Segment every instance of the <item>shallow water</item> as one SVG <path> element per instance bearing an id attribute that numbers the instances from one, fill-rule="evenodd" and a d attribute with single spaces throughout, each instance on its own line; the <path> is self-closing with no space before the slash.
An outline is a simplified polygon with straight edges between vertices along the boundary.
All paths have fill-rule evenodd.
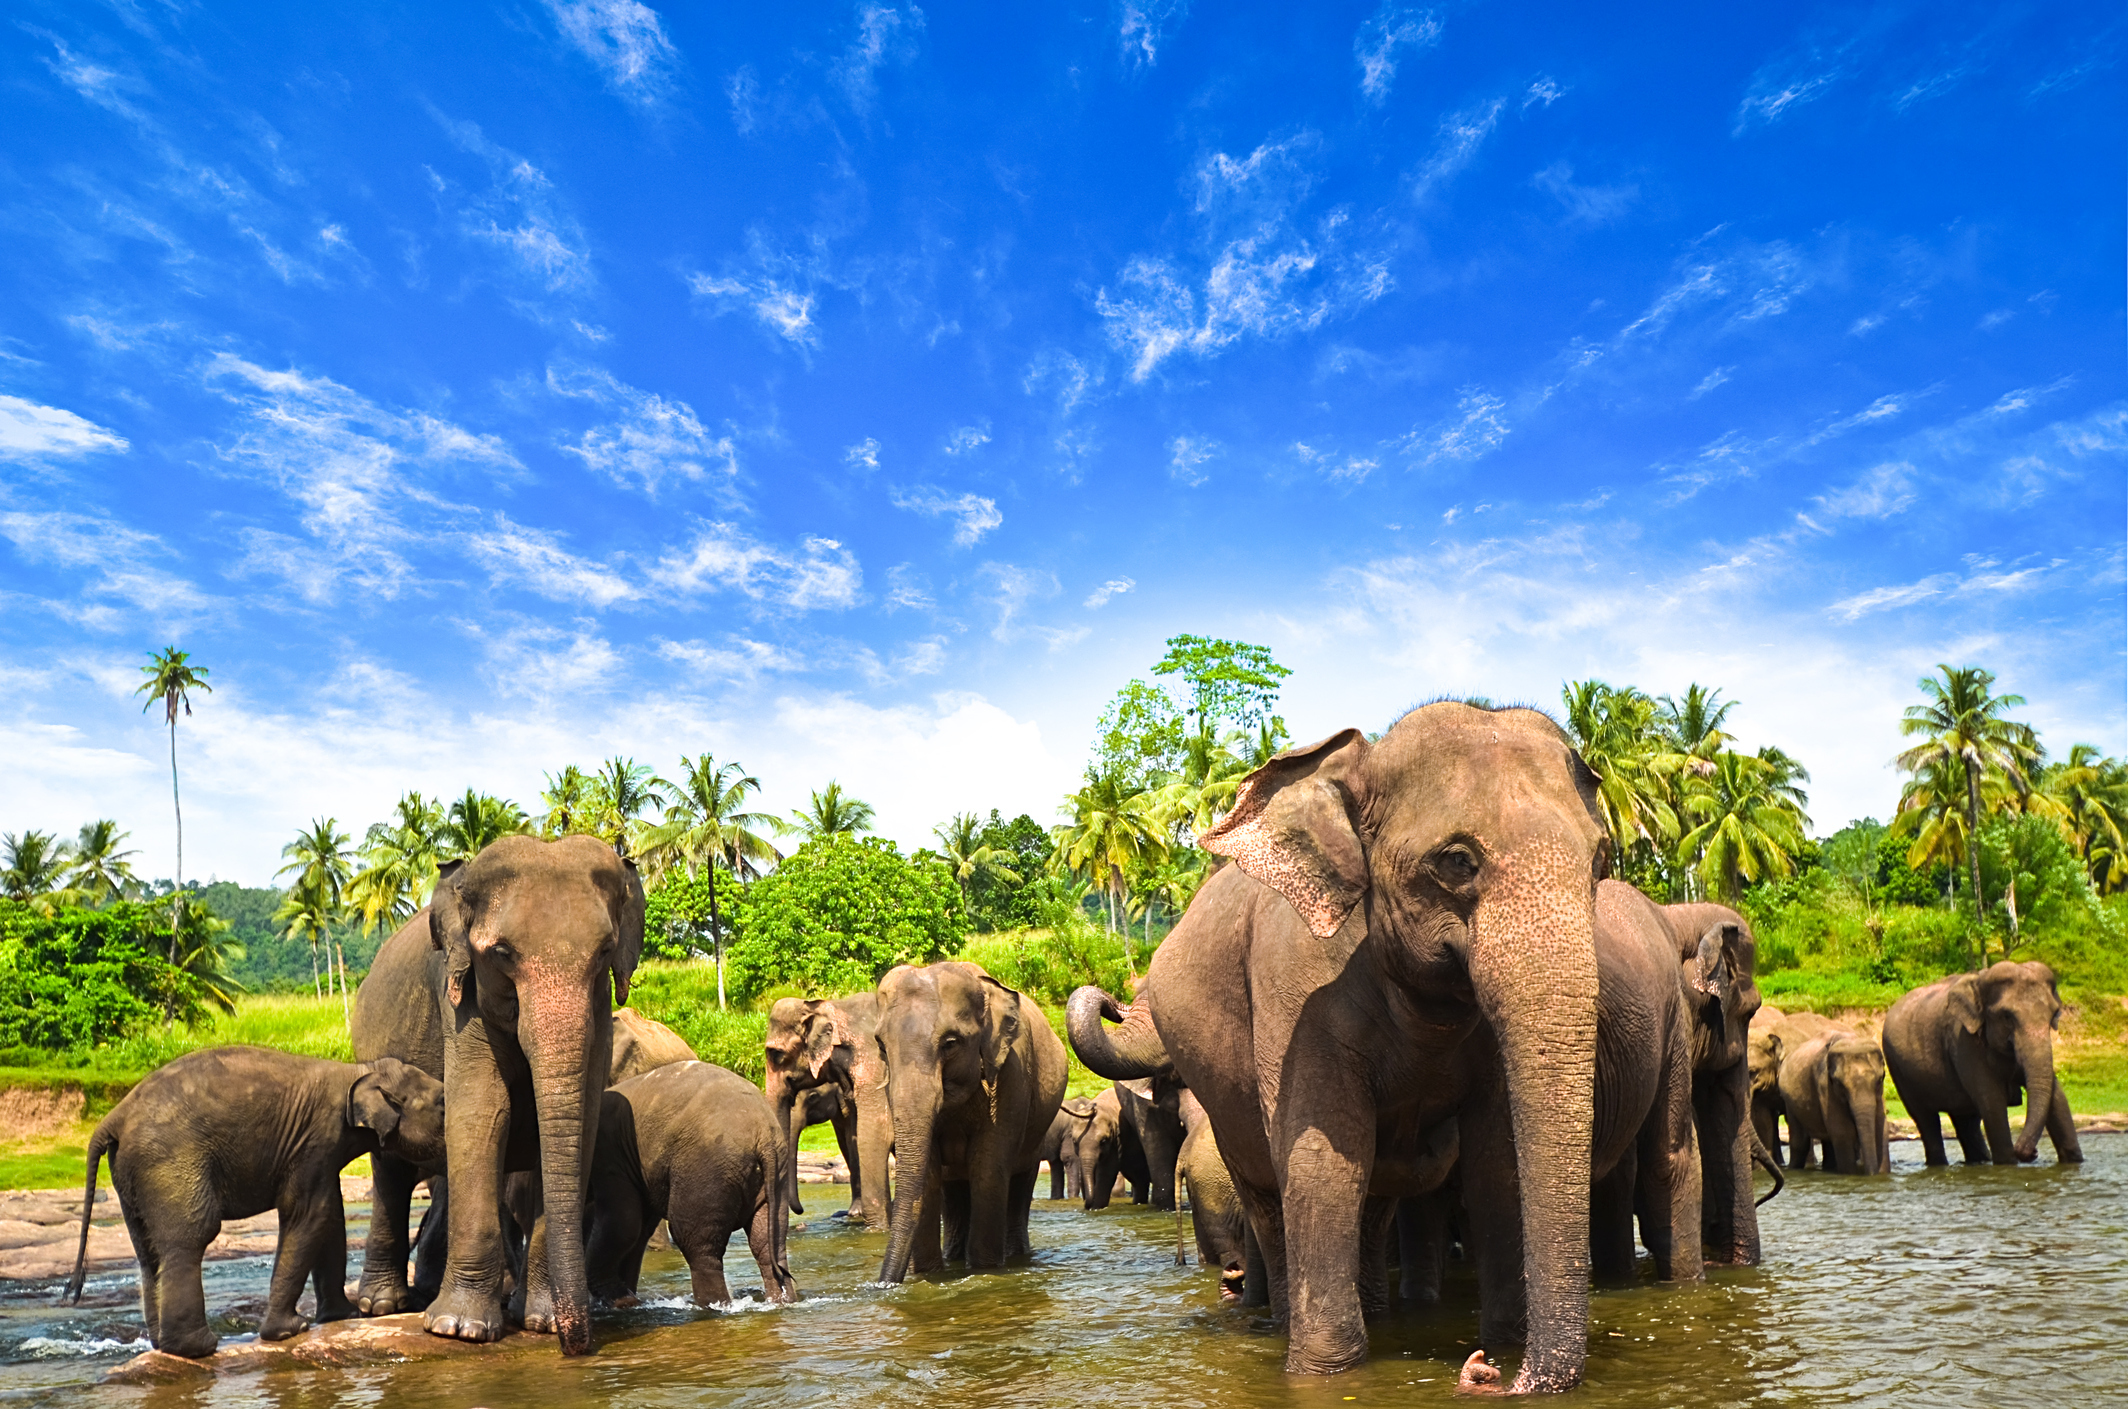
<path id="1" fill-rule="evenodd" d="M 1033 1265 L 1001 1273 L 947 1276 L 890 1289 L 870 1286 L 885 1239 L 826 1217 L 843 1191 L 814 1186 L 790 1258 L 808 1300 L 790 1308 L 699 1311 L 686 1305 L 686 1269 L 671 1251 L 646 1257 L 643 1308 L 599 1317 L 600 1353 L 574 1362 L 542 1350 L 488 1359 L 230 1377 L 203 1387 L 84 1390 L 128 1354 L 139 1329 L 130 1305 L 53 1312 L 54 1286 L 22 1286 L 0 1301 L 0 1402 L 318 1409 L 328 1406 L 623 1405 L 637 1406 L 995 1405 L 1068 1402 L 1262 1409 L 1340 1409 L 1344 1403 L 1446 1404 L 1475 1335 L 1474 1284 L 1454 1273 L 1442 1308 L 1394 1312 L 1372 1327 L 1370 1361 L 1336 1379 L 1298 1380 L 1282 1374 L 1283 1340 L 1259 1314 L 1220 1310 L 1210 1273 L 1176 1267 L 1173 1217 L 1126 1206 L 1088 1215 L 1074 1204 L 1036 1202 Z M 1895 1143 L 1892 1177 L 1872 1180 L 1800 1172 L 1763 1212 L 1768 1261 L 1758 1269 L 1716 1272 L 1705 1287 L 1667 1288 L 1650 1282 L 1595 1294 L 1587 1384 L 1566 1402 L 1583 1405 L 2096 1405 L 2128 1402 L 2128 1137 L 2088 1136 L 2086 1166 L 1924 1170 L 1915 1143 Z M 264 1294 L 267 1258 L 209 1265 L 209 1308 L 237 1307 Z M 759 1285 L 741 1238 L 726 1261 L 734 1290 Z M 109 1301 L 127 1290 L 130 1272 L 91 1280 Z"/>

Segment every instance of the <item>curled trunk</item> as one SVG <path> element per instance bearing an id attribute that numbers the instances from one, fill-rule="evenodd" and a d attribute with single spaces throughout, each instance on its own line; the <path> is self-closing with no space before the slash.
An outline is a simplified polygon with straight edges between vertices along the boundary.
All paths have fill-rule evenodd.
<path id="1" fill-rule="evenodd" d="M 1083 1064 L 1100 1076 L 1124 1080 L 1152 1076 L 1170 1067 L 1168 1055 L 1153 1024 L 1149 1001 L 1138 1001 L 1126 1007 L 1097 987 L 1083 986 L 1072 994 L 1067 1009 L 1067 1031 L 1073 1048 Z"/>
<path id="2" fill-rule="evenodd" d="M 908 1090 L 915 1082 L 906 1080 L 896 1085 L 894 1121 L 897 1167 L 889 1224 L 889 1242 L 878 1279 L 883 1283 L 899 1283 L 906 1278 L 915 1244 L 935 1153 L 933 1145 L 934 1129 L 941 1101 L 935 1075 L 928 1091 Z"/>
<path id="3" fill-rule="evenodd" d="M 2055 1077 L 2051 1030 L 2020 1032 L 2016 1041 L 2016 1054 L 2025 1089 L 2026 1114 L 2022 1130 L 2015 1143 L 2015 1152 L 2020 1161 L 2029 1162 L 2036 1159 L 2039 1138 L 2044 1130 L 2054 1097 Z"/>

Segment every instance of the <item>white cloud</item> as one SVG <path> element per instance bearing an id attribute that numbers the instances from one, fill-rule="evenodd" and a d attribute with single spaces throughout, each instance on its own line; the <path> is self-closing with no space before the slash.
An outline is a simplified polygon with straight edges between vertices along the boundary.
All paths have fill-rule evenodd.
<path id="1" fill-rule="evenodd" d="M 1304 442 L 1296 442 L 1293 447 L 1294 454 L 1306 464 L 1318 470 L 1334 481 L 1361 482 L 1380 464 L 1376 458 L 1353 455 L 1316 447 Z"/>
<path id="2" fill-rule="evenodd" d="M 903 608 L 928 611 L 935 607 L 928 579 L 913 569 L 912 564 L 904 563 L 889 569 L 886 605 L 889 612 Z"/>
<path id="3" fill-rule="evenodd" d="M 498 513 L 494 529 L 473 534 L 468 541 L 470 552 L 488 569 L 494 581 L 516 583 L 537 594 L 558 601 L 583 601 L 601 609 L 640 596 L 640 589 L 609 568 L 570 553 L 561 546 L 560 535 L 513 524 Z"/>
<path id="4" fill-rule="evenodd" d="M 918 38 L 925 28 L 924 14 L 919 7 L 861 3 L 857 9 L 857 34 L 834 67 L 834 78 L 854 112 L 868 114 L 877 96 L 877 71 L 887 63 L 906 63 L 916 55 Z"/>
<path id="5" fill-rule="evenodd" d="M 1116 596 L 1135 590 L 1136 582 L 1127 576 L 1106 581 L 1093 591 L 1085 600 L 1083 604 L 1087 609 L 1100 609 Z"/>
<path id="6" fill-rule="evenodd" d="M 1380 9 L 1361 26 L 1354 38 L 1354 52 L 1361 71 L 1361 91 L 1371 101 L 1379 103 L 1387 97 L 1395 81 L 1400 49 L 1416 51 L 1438 44 L 1444 27 L 1434 12 L 1397 7 L 1392 0 L 1386 0 Z"/>
<path id="7" fill-rule="evenodd" d="M 1414 198 L 1423 200 L 1470 165 L 1496 126 L 1506 100 L 1494 98 L 1455 113 L 1443 120 L 1434 150 L 1411 178 Z"/>
<path id="8" fill-rule="evenodd" d="M 1548 77 L 1541 77 L 1530 85 L 1523 98 L 1521 106 L 1525 111 L 1532 106 L 1540 104 L 1546 109 L 1566 92 L 1555 81 Z"/>
<path id="9" fill-rule="evenodd" d="M 605 692 L 616 683 L 624 662 L 611 643 L 598 635 L 590 622 L 579 622 L 571 629 L 541 624 L 520 625 L 494 635 L 481 625 L 468 623 L 465 628 L 481 647 L 484 657 L 481 674 L 494 691 L 505 698 L 540 702 Z"/>
<path id="10" fill-rule="evenodd" d="M 881 446 L 875 438 L 868 437 L 863 441 L 845 448 L 844 463 L 854 469 L 869 473 L 878 469 L 880 464 L 879 454 Z"/>
<path id="11" fill-rule="evenodd" d="M 1479 387 L 1464 387 L 1459 393 L 1455 411 L 1424 431 L 1413 431 L 1405 440 L 1411 451 L 1422 455 L 1424 463 L 1477 460 L 1497 449 L 1511 432 L 1500 413 L 1505 410 L 1506 401 Z"/>
<path id="12" fill-rule="evenodd" d="M 1880 397 L 1868 407 L 1849 416 L 1836 419 L 1805 439 L 1802 443 L 1806 448 L 1840 436 L 1852 430 L 1896 417 L 1908 407 L 1914 398 L 1907 394 L 1892 393 Z"/>
<path id="13" fill-rule="evenodd" d="M 765 327 L 792 344 L 802 347 L 813 347 L 819 338 L 813 317 L 816 295 L 783 286 L 772 278 L 743 279 L 732 277 L 715 277 L 699 273 L 688 276 L 689 287 L 696 296 L 715 301 L 726 307 L 738 306 L 752 313 Z"/>
<path id="14" fill-rule="evenodd" d="M 1022 381 L 1023 391 L 1032 397 L 1043 386 L 1055 386 L 1059 413 L 1068 416 L 1102 380 L 1099 368 L 1090 368 L 1070 354 L 1052 348 L 1043 350 L 1033 359 Z"/>
<path id="15" fill-rule="evenodd" d="M 1817 497 L 1815 501 L 1825 515 L 1838 518 L 1887 519 L 1905 510 L 1916 498 L 1913 486 L 1914 466 L 1905 462 L 1887 462 L 1866 472 L 1849 486 Z"/>
<path id="16" fill-rule="evenodd" d="M 1148 68 L 1156 65 L 1159 48 L 1186 17 L 1189 9 L 1188 0 L 1120 0 L 1118 7 L 1118 38 L 1122 60 L 1128 68 Z"/>
<path id="17" fill-rule="evenodd" d="M 436 117 L 455 145 L 487 163 L 492 183 L 485 193 L 466 199 L 458 215 L 461 234 L 500 253 L 519 285 L 568 303 L 592 290 L 597 283 L 584 230 L 556 193 L 550 179 L 530 161 L 489 140 L 476 123 Z M 544 321 L 553 316 L 544 301 L 516 299 L 519 310 Z M 449 184 L 431 170 L 430 177 L 441 193 L 449 194 Z"/>
<path id="18" fill-rule="evenodd" d="M 899 508 L 931 516 L 948 515 L 957 520 L 953 540 L 957 546 L 972 546 L 986 533 L 1002 524 L 1003 516 L 992 499 L 970 493 L 954 496 L 934 487 L 918 486 L 910 490 L 892 492 L 892 502 Z"/>
<path id="19" fill-rule="evenodd" d="M 701 524 L 691 545 L 662 557 L 650 575 L 654 584 L 685 595 L 720 590 L 735 590 L 756 601 L 799 611 L 849 608 L 861 601 L 862 571 L 853 554 L 835 539 L 805 537 L 797 553 L 764 545 L 729 523 L 712 522 Z"/>
<path id="20" fill-rule="evenodd" d="M 990 422 L 986 419 L 977 424 L 960 427 L 951 432 L 944 447 L 946 454 L 958 456 L 969 453 L 990 441 Z"/>
<path id="21" fill-rule="evenodd" d="M 160 538 L 101 515 L 64 511 L 0 510 L 0 538 L 10 542 L 22 559 L 80 572 L 86 577 L 75 600 L 48 600 L 41 605 L 82 626 L 101 631 L 147 620 L 161 622 L 195 618 L 214 604 L 190 582 L 156 565 L 156 560 L 173 556 Z"/>
<path id="22" fill-rule="evenodd" d="M 1167 443 L 1170 459 L 1170 476 L 1176 480 L 1193 488 L 1204 483 L 1210 478 L 1201 468 L 1224 449 L 1216 440 L 1202 437 L 1176 436 Z"/>
<path id="23" fill-rule="evenodd" d="M 626 385 L 600 369 L 548 368 L 548 387 L 561 395 L 590 401 L 619 411 L 615 420 L 585 431 L 575 444 L 564 444 L 561 449 L 624 487 L 639 487 L 654 497 L 671 478 L 700 481 L 713 470 L 727 478 L 737 474 L 737 453 L 733 435 L 711 436 L 688 403 L 663 397 Z"/>
<path id="24" fill-rule="evenodd" d="M 1722 366 L 1712 370 L 1698 383 L 1687 398 L 1694 401 L 1729 381 L 1736 368 L 1732 366 Z"/>
<path id="25" fill-rule="evenodd" d="M 1532 183 L 1558 200 L 1570 221 L 1588 225 L 1601 224 L 1622 216 L 1638 196 L 1638 186 L 1630 184 L 1608 185 L 1574 183 L 1572 165 L 1559 161 L 1533 175 Z"/>
<path id="26" fill-rule="evenodd" d="M 997 619 L 991 634 L 998 641 L 1009 642 L 1018 638 L 1023 632 L 1022 614 L 1030 602 L 1052 598 L 1058 594 L 1060 585 L 1055 575 L 1047 570 L 1023 568 L 1009 563 L 987 562 L 981 567 L 981 575 L 989 581 L 993 590 L 990 600 L 997 611 Z"/>
<path id="27" fill-rule="evenodd" d="M 0 459 L 17 460 L 46 457 L 71 457 L 97 452 L 123 452 L 130 447 L 126 439 L 65 409 L 45 406 L 14 396 L 0 395 Z"/>
<path id="28" fill-rule="evenodd" d="M 652 104 L 668 87 L 679 56 L 664 31 L 656 12 L 635 0 L 545 0 L 562 36 L 598 68 L 615 91 L 631 102 Z"/>
<path id="29" fill-rule="evenodd" d="M 753 680 L 766 673 L 789 673 L 806 670 L 806 663 L 795 653 L 779 645 L 730 635 L 721 646 L 698 640 L 686 641 L 660 640 L 656 646 L 659 658 L 687 667 L 694 674 L 721 679 Z"/>

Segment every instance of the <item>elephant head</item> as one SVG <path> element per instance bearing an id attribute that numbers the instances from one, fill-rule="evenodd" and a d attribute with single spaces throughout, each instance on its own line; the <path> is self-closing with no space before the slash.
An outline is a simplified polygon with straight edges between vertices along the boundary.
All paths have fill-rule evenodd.
<path id="1" fill-rule="evenodd" d="M 1883 1087 L 1887 1065 L 1878 1041 L 1848 1032 L 1824 1036 L 1825 1052 L 1814 1073 L 1820 1110 L 1827 1127 L 1828 1167 L 1837 1163 L 1839 1171 L 1871 1175 L 1889 1172 Z"/>
<path id="2" fill-rule="evenodd" d="M 797 1182 L 798 1143 L 807 1122 L 798 1098 L 801 1092 L 828 1084 L 847 1094 L 852 1088 L 856 1038 L 833 1000 L 785 998 L 777 1001 L 770 1011 L 765 1042 L 765 1091 L 789 1140 L 786 1199 L 792 1213 L 803 1213 Z"/>
<path id="3" fill-rule="evenodd" d="M 966 1133 L 996 1124 L 1001 1075 L 1021 1031 L 1020 995 L 970 963 L 948 961 L 923 967 L 897 966 L 880 979 L 878 1045 L 887 1070 L 896 1167 L 888 1244 L 879 1280 L 899 1283 L 908 1270 L 929 1181 L 941 1174 L 947 1158 L 938 1136 L 945 1127 Z"/>
<path id="4" fill-rule="evenodd" d="M 1696 905 L 1674 908 L 1683 912 L 1688 927 L 1681 937 L 1684 990 L 1695 1000 L 1694 1066 L 1697 1071 L 1729 1070 L 1747 1059 L 1751 1038 L 1751 1021 L 1763 1003 L 1755 981 L 1755 938 L 1743 916 L 1723 907 Z"/>
<path id="5" fill-rule="evenodd" d="M 472 861 L 443 867 L 430 908 L 432 943 L 444 952 L 445 1002 L 457 1014 L 476 1008 L 501 1071 L 509 1073 L 520 1053 L 535 1105 L 555 1319 L 564 1354 L 579 1354 L 590 1349 L 589 1299 L 583 1256 L 582 1214 L 611 1054 L 611 1012 L 624 1003 L 641 950 L 646 895 L 633 865 L 593 837 L 573 836 L 551 842 L 511 835 L 489 845 Z"/>
<path id="6" fill-rule="evenodd" d="M 2025 1122 L 2014 1144 L 2017 1158 L 2024 1163 L 2037 1159 L 2037 1148 L 2054 1095 L 2053 1035 L 2063 1009 L 2053 971 L 2045 963 L 2003 961 L 1977 974 L 1964 975 L 1952 981 L 1946 998 L 1950 1017 L 1965 1036 L 1982 1040 L 1990 1051 L 2014 1064 L 2025 1089 Z"/>
<path id="7" fill-rule="evenodd" d="M 1090 1211 L 1107 1208 L 1123 1162 L 1123 1138 L 1120 1098 L 1113 1088 L 1088 1103 L 1086 1120 L 1074 1122 L 1074 1134 L 1084 1208 Z"/>
<path id="8" fill-rule="evenodd" d="M 1427 1002 L 1467 994 L 1495 1034 L 1501 1056 L 1520 1182 L 1529 1318 L 1527 1352 L 1515 1388 L 1524 1391 L 1558 1390 L 1579 1382 L 1586 1355 L 1590 1186 L 1596 1037 L 1595 892 L 1608 870 L 1610 843 L 1597 809 L 1597 780 L 1553 721 L 1530 709 L 1496 710 L 1443 701 L 1408 713 L 1376 742 L 1354 729 L 1276 757 L 1243 781 L 1232 812 L 1201 841 L 1283 896 L 1319 939 L 1377 944 L 1390 979 Z"/>
<path id="9" fill-rule="evenodd" d="M 359 1066 L 347 1096 L 346 1125 L 374 1131 L 381 1151 L 419 1165 L 441 1160 L 446 1152 L 442 1084 L 428 1073 L 394 1058 L 387 1057 Z"/>

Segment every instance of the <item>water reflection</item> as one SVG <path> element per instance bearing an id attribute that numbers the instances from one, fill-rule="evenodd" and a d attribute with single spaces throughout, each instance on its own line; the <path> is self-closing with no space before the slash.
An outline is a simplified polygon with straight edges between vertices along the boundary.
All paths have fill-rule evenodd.
<path id="1" fill-rule="evenodd" d="M 350 1371 L 294 1371 L 183 1388 L 101 1390 L 96 1402 L 205 1409 L 503 1405 L 802 1406 L 863 1402 L 883 1406 L 1056 1404 L 1218 1406 L 1222 1409 L 1343 1409 L 1344 1404 L 1447 1404 L 1475 1334 L 1475 1283 L 1452 1275 L 1441 1307 L 1395 1311 L 1372 1327 L 1369 1363 L 1335 1380 L 1290 1380 L 1281 1370 L 1285 1343 L 1260 1316 L 1219 1309 L 1211 1276 L 1174 1266 L 1175 1225 L 1169 1216 L 1123 1206 L 1089 1216 L 1072 1203 L 1036 1202 L 1032 1232 L 1039 1254 L 1031 1267 L 873 1287 L 885 1237 L 824 1217 L 836 1201 L 808 1189 L 809 1220 L 791 1241 L 791 1263 L 809 1299 L 793 1308 L 698 1311 L 686 1305 L 687 1270 L 670 1251 L 645 1259 L 646 1306 L 600 1319 L 601 1354 L 569 1363 L 548 1352 Z M 1798 1174 L 1764 1213 L 1769 1262 L 1760 1269 L 1717 1272 L 1705 1286 L 1678 1290 L 1649 1283 L 1595 1293 L 1588 1384 L 1567 1402 L 1584 1405 L 1964 1405 L 2121 1403 L 2128 1370 L 2128 1136 L 2091 1137 L 2086 1166 L 1925 1170 L 1916 1144 L 1895 1144 L 1891 1179 Z M 53 1313 L 50 1287 L 25 1289 L 0 1304 L 0 1400 L 67 1404 L 124 1354 L 36 1359 L 27 1342 L 138 1334 L 129 1304 Z M 209 1304 L 220 1307 L 263 1294 L 267 1262 L 209 1265 Z M 132 1280 L 114 1275 L 98 1281 L 109 1299 Z M 734 1286 L 754 1275 L 740 1256 Z"/>

